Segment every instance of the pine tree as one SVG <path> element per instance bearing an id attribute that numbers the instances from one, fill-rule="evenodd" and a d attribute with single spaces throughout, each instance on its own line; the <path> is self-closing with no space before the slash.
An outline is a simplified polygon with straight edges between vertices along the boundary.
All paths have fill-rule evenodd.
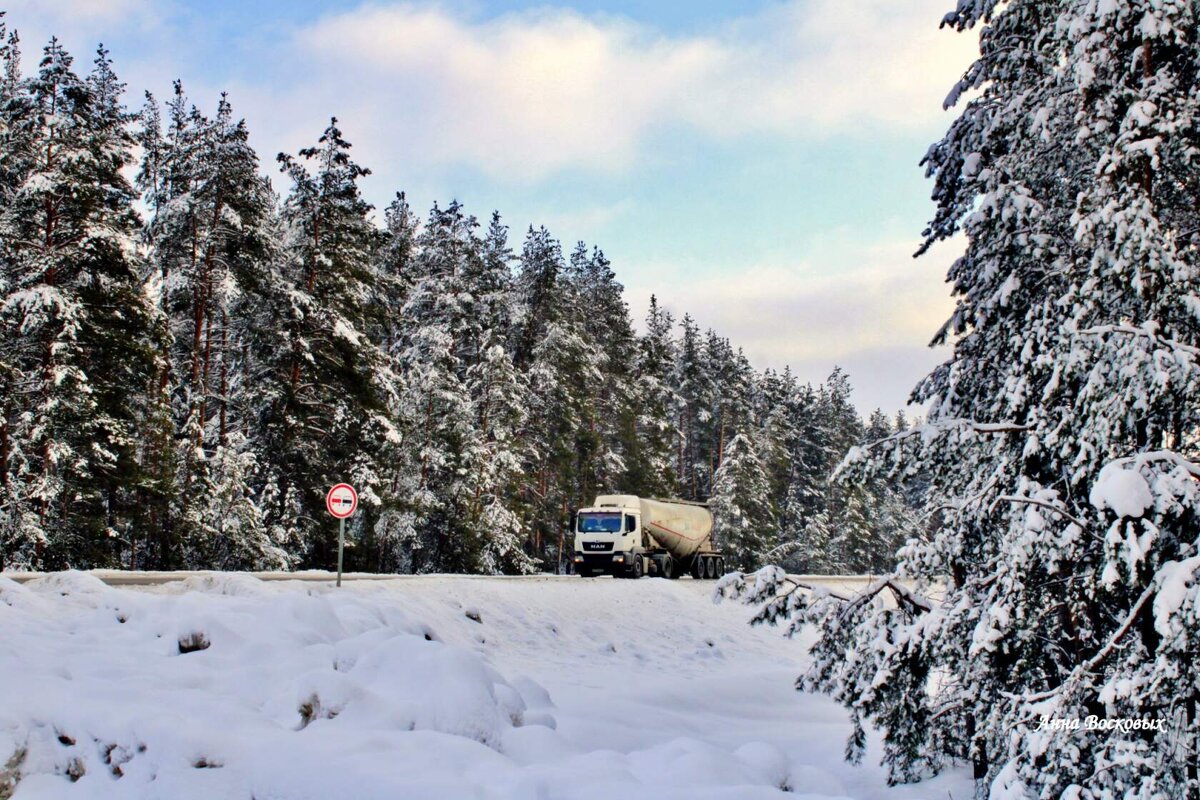
<path id="1" fill-rule="evenodd" d="M 485 345 L 482 359 L 468 371 L 468 388 L 474 404 L 476 436 L 470 456 L 470 487 L 473 493 L 468 512 L 468 523 L 476 538 L 484 542 L 477 567 L 480 572 L 519 574 L 533 572 L 536 564 L 523 550 L 524 525 L 516 501 L 525 464 L 531 457 L 521 436 L 529 416 L 525 406 L 528 390 L 521 375 L 517 372 L 508 353 L 498 340 Z"/>
<path id="2" fill-rule="evenodd" d="M 135 242 L 137 223 L 132 190 L 121 171 L 129 164 L 131 144 L 119 98 L 122 90 L 103 47 L 87 80 L 73 72 L 71 56 L 52 38 L 35 77 L 19 84 L 28 105 L 12 135 L 29 144 L 31 159 L 19 182 L 9 189 L 0 216 L 0 230 L 4 230 L 5 293 L 0 310 L 8 369 L 15 369 L 19 414 L 6 429 L 8 497 L 3 526 L 7 549 L 19 563 L 40 567 L 114 565 L 140 520 L 136 498 L 145 478 L 136 436 L 146 413 L 147 392 L 156 369 L 156 315 L 140 284 Z"/>
<path id="3" fill-rule="evenodd" d="M 384 228 L 381 242 L 378 248 L 371 314 L 371 337 L 388 355 L 395 355 L 402 344 L 404 324 L 401 312 L 417 280 L 413 270 L 418 230 L 418 221 L 409 204 L 404 192 L 398 192 L 384 212 Z"/>
<path id="4" fill-rule="evenodd" d="M 484 348 L 483 339 L 493 343 L 506 345 L 511 341 L 514 330 L 515 302 L 512 264 L 514 257 L 508 242 L 508 228 L 502 222 L 499 212 L 493 212 L 488 228 L 482 242 L 480 258 L 471 260 L 466 278 L 469 288 L 476 298 L 476 308 L 481 334 L 480 350 Z M 476 361 L 485 361 L 487 357 L 480 355 Z"/>
<path id="5" fill-rule="evenodd" d="M 420 571 L 474 571 L 482 559 L 485 533 L 472 526 L 470 508 L 475 495 L 467 480 L 475 454 L 474 413 L 466 380 L 468 370 L 478 360 L 478 342 L 482 334 L 475 310 L 476 298 L 468 289 L 465 279 L 480 259 L 479 243 L 474 235 L 475 219 L 464 214 L 457 202 L 443 210 L 435 206 L 420 237 L 413 267 L 416 283 L 403 312 L 409 327 L 401 363 L 407 383 L 402 395 L 402 413 L 408 469 L 417 477 L 412 496 L 423 502 L 413 504 L 421 558 L 413 565 Z"/>
<path id="6" fill-rule="evenodd" d="M 234 474 L 250 480 L 252 472 L 238 468 L 230 474 L 214 474 L 209 461 L 227 466 L 239 460 L 254 462 L 249 428 L 257 411 L 251 396 L 264 347 L 261 324 L 273 275 L 268 266 L 278 259 L 272 216 L 275 198 L 266 180 L 260 176 L 257 156 L 249 145 L 245 123 L 234 118 L 229 100 L 222 94 L 213 120 L 189 104 L 178 81 L 169 107 L 171 126 L 164 138 L 157 103 L 148 94 L 139 141 L 144 151 L 138 183 L 153 214 L 146 233 L 151 249 L 150 279 L 164 314 L 170 321 L 174 345 L 164 352 L 169 364 L 159 377 L 159 416 L 173 419 L 174 442 L 158 441 L 151 450 L 159 460 L 175 461 L 170 491 L 158 490 L 171 500 L 153 503 L 156 551 L 147 555 L 161 566 L 178 565 L 176 547 L 193 554 L 215 551 L 210 547 L 186 541 L 191 537 L 207 538 L 213 529 L 210 494 L 233 491 L 228 482 Z M 240 452 L 217 452 L 228 449 L 235 434 Z M 247 499 L 254 489 L 249 482 L 241 488 Z M 202 562 L 189 562 L 187 566 L 209 566 Z"/>
<path id="7" fill-rule="evenodd" d="M 28 552 L 38 540 L 38 535 L 23 505 L 11 489 L 11 474 L 23 469 L 20 443 L 15 440 L 16 417 L 22 406 L 18 392 L 18 365 L 21 348 L 16 337 L 0 336 L 0 571 L 6 567 L 11 553 Z M 28 163 L 24 132 L 29 129 L 21 121 L 27 109 L 20 71 L 20 49 L 16 33 L 9 34 L 4 19 L 4 12 L 0 11 L 0 59 L 3 63 L 3 77 L 0 81 L 0 203 L 6 205 L 23 182 Z M 12 250 L 4 244 L 11 239 L 11 231 L 0 227 L 0 298 L 7 298 L 17 278 L 16 264 Z M 12 221 L 0 213 L 0 225 Z"/>
<path id="8" fill-rule="evenodd" d="M 763 564 L 768 553 L 778 542 L 777 515 L 769 500 L 769 480 L 755 442 L 746 434 L 738 434 L 730 441 L 725 460 L 717 471 L 713 494 L 708 503 L 714 518 L 714 535 L 717 546 L 727 553 L 730 563 L 743 570 L 753 569 Z"/>
<path id="9" fill-rule="evenodd" d="M 680 324 L 682 331 L 678 346 L 674 380 L 674 388 L 679 398 L 678 423 L 680 434 L 677 462 L 678 479 L 685 499 L 702 500 L 708 497 L 708 476 L 705 452 L 711 437 L 706 436 L 706 429 L 712 418 L 713 388 L 698 327 L 691 316 L 686 314 Z"/>
<path id="10" fill-rule="evenodd" d="M 926 235 L 928 244 L 966 232 L 967 250 L 950 271 L 959 305 L 938 338 L 953 342 L 953 357 L 919 386 L 914 399 L 930 408 L 925 423 L 850 454 L 844 476 L 928 476 L 926 511 L 942 523 L 931 535 L 912 539 L 902 552 L 898 575 L 915 580 L 917 591 L 887 579 L 848 603 L 834 598 L 774 604 L 766 616 L 790 612 L 822 626 L 805 688 L 827 691 L 849 708 L 857 727 L 848 755 L 861 756 L 864 717 L 884 730 L 884 755 L 894 781 L 920 779 L 962 759 L 971 762 L 981 796 L 1163 799 L 1197 796 L 1197 725 L 1197 521 L 1200 517 L 1198 289 L 1200 282 L 1194 238 L 1198 104 L 1195 43 L 1200 32 L 1195 4 L 1183 2 L 981 2 L 962 2 L 945 22 L 961 31 L 982 23 L 981 54 L 949 99 L 979 90 L 926 159 L 939 209 Z M 1162 720 L 1161 725 L 1062 733 L 1038 728 L 1042 718 L 1080 718 Z M 895 604 L 872 602 L 880 592 L 891 592 Z M 938 603 L 919 596 L 937 585 Z M 787 583 L 775 573 L 761 588 Z"/>
<path id="11" fill-rule="evenodd" d="M 646 333 L 638 342 L 634 383 L 636 458 L 628 459 L 625 483 L 629 491 L 650 497 L 674 497 L 679 493 L 674 465 L 678 439 L 675 411 L 679 400 L 672 389 L 672 372 L 675 359 L 675 348 L 672 336 L 674 321 L 670 313 L 659 305 L 656 297 L 652 295 L 646 321 Z"/>
<path id="12" fill-rule="evenodd" d="M 601 377 L 588 386 L 587 412 L 578 441 L 580 494 L 586 498 L 601 492 L 623 490 L 630 457 L 636 452 L 635 412 L 632 394 L 635 338 L 620 284 L 603 252 L 596 248 L 589 253 L 584 242 L 579 242 L 570 259 L 569 277 L 575 303 L 570 312 L 582 322 L 582 332 L 601 358 L 598 362 Z"/>
<path id="13" fill-rule="evenodd" d="M 272 536 L 300 540 L 305 564 L 327 567 L 332 563 L 336 533 L 324 510 L 324 490 L 342 480 L 355 484 L 362 503 L 356 526 L 371 526 L 382 488 L 387 484 L 400 436 L 394 420 L 399 384 L 386 356 L 365 333 L 378 236 L 368 217 L 371 207 L 362 199 L 357 181 L 370 172 L 351 160 L 350 147 L 333 120 L 314 147 L 301 150 L 298 158 L 283 154 L 277 160 L 294 184 L 283 209 L 287 240 L 284 262 L 273 287 L 270 331 L 277 335 L 259 389 L 263 418 L 260 424 L 265 473 L 264 500 L 268 525 L 284 529 Z"/>
<path id="14" fill-rule="evenodd" d="M 515 361 L 519 366 L 526 351 L 530 413 L 526 441 L 537 460 L 529 465 L 526 490 L 532 555 L 557 562 L 561 559 L 570 509 L 588 490 L 581 468 L 584 460 L 595 455 L 596 438 L 587 420 L 594 418 L 590 387 L 601 381 L 604 356 L 587 335 L 577 314 L 571 312 L 578 306 L 573 287 L 564 275 L 566 268 L 559 243 L 544 229 L 531 230 L 523 246 L 518 284 L 522 312 Z"/>

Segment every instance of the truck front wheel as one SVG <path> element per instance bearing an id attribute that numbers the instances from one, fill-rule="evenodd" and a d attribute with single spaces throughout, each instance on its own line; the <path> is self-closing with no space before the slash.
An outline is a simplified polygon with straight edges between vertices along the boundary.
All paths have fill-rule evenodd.
<path id="1" fill-rule="evenodd" d="M 635 555 L 634 558 L 633 572 L 632 577 L 635 579 L 640 579 L 644 573 L 644 565 L 642 555 Z"/>

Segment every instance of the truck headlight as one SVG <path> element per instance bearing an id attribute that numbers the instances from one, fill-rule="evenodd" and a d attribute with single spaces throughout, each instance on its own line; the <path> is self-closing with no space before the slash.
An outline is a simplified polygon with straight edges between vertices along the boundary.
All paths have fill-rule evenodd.
<path id="1" fill-rule="evenodd" d="M 615 563 L 624 563 L 625 559 L 624 555 L 616 555 L 613 559 Z"/>
<path id="2" fill-rule="evenodd" d="M 580 563 L 584 561 L 584 557 L 580 554 L 576 554 L 573 559 L 575 563 Z"/>

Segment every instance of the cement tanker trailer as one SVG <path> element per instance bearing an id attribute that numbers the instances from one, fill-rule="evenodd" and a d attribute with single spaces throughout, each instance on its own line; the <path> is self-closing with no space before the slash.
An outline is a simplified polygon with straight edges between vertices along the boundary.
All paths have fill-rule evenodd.
<path id="1" fill-rule="evenodd" d="M 695 578 L 712 579 L 724 574 L 724 557 L 713 548 L 712 535 L 713 519 L 705 504 L 676 500 L 648 499 L 630 495 L 600 495 L 591 507 L 580 509 L 575 516 L 573 567 L 576 573 L 587 578 L 609 573 L 615 577 L 640 578 L 645 574 L 673 578 L 689 573 Z"/>

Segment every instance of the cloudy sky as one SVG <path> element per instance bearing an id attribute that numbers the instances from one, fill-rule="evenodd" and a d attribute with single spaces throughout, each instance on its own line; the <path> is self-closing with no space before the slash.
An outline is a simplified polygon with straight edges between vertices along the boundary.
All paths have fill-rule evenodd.
<path id="1" fill-rule="evenodd" d="M 312 144 L 332 114 L 338 117 L 359 161 L 375 171 L 362 185 L 369 199 L 381 207 L 401 188 L 420 210 L 456 197 L 481 219 L 499 208 L 518 241 L 528 224 L 545 224 L 569 248 L 577 239 L 600 245 L 612 260 L 639 320 L 652 292 L 679 315 L 685 311 L 734 340 L 758 367 L 791 365 L 803 380 L 820 381 L 837 363 L 849 370 L 860 407 L 898 409 L 919 377 L 946 355 L 925 346 L 952 306 L 944 277 L 955 247 L 946 244 L 916 262 L 911 257 L 933 205 L 918 160 L 951 120 L 941 101 L 975 52 L 970 37 L 937 28 L 953 0 L 729 0 L 423 3 L 295 0 L 7 0 L 8 23 L 20 30 L 29 68 L 46 38 L 55 32 L 84 64 L 100 40 L 108 46 L 136 104 L 144 88 L 166 98 L 177 76 L 200 108 L 210 111 L 220 90 L 229 90 L 236 112 L 246 117 L 266 168 L 276 152 Z"/>

